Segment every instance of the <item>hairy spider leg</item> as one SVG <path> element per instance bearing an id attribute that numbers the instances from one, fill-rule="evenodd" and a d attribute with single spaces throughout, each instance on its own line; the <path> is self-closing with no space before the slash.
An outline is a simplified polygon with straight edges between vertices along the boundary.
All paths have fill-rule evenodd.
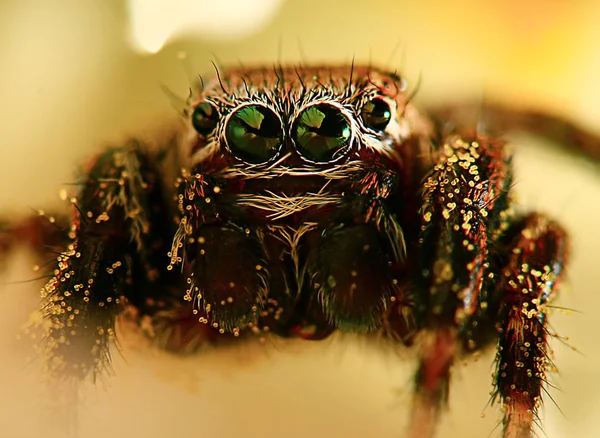
<path id="1" fill-rule="evenodd" d="M 166 269 L 168 262 L 166 255 L 173 233 L 173 220 L 164 196 L 162 179 L 156 166 L 160 159 L 144 150 L 144 145 L 132 140 L 124 146 L 108 149 L 96 157 L 89 166 L 74 206 L 71 240 L 58 258 L 58 266 L 41 292 L 45 303 L 42 310 L 47 320 L 43 349 L 48 358 L 48 370 L 51 375 L 82 380 L 91 375 L 93 379 L 109 365 L 111 345 L 115 337 L 115 319 L 126 304 L 131 304 L 142 314 L 156 312 L 155 306 L 164 306 L 164 299 L 173 280 Z"/>
<path id="2" fill-rule="evenodd" d="M 510 161 L 505 155 L 503 144 L 483 137 L 451 135 L 434 152 L 433 168 L 425 178 L 422 189 L 421 228 L 418 244 L 418 260 L 414 269 L 415 312 L 420 332 L 415 339 L 420 357 L 416 375 L 410 436 L 417 437 L 433 436 L 441 408 L 447 404 L 450 375 L 455 358 L 461 354 L 459 331 L 479 307 L 487 305 L 482 299 L 484 280 L 490 271 L 490 250 L 494 241 L 506 226 L 508 203 L 508 191 L 511 179 Z"/>
<path id="3" fill-rule="evenodd" d="M 557 286 L 563 276 L 563 270 L 568 257 L 568 249 L 566 233 L 558 224 L 538 214 L 531 214 L 513 225 L 509 233 L 513 240 L 508 252 L 508 262 L 501 273 L 497 295 L 502 296 L 502 305 L 499 313 L 501 317 L 498 329 L 500 336 L 496 359 L 495 388 L 493 399 L 500 398 L 503 405 L 503 415 L 504 437 L 523 438 L 530 436 L 533 425 L 538 418 L 537 413 L 542 401 L 542 392 L 547 384 L 546 372 L 552 365 L 548 340 L 549 334 L 547 326 L 547 306 L 555 296 Z"/>
<path id="4" fill-rule="evenodd" d="M 506 105 L 496 102 L 485 102 L 480 105 L 467 105 L 463 103 L 434 108 L 427 112 L 436 120 L 439 127 L 443 129 L 456 129 L 456 126 L 480 126 L 488 133 L 495 135 L 517 130 L 530 133 L 547 140 L 570 155 L 575 154 L 587 160 L 600 161 L 599 137 L 596 133 L 572 121 L 556 115 L 546 113 L 535 109 L 517 108 L 513 105 Z"/>

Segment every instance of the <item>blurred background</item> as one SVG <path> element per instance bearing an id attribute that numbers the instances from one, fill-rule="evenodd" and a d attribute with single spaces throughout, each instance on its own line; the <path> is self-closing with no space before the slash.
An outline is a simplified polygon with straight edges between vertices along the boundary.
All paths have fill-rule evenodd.
<path id="1" fill-rule="evenodd" d="M 600 26 L 600 3 L 593 0 L 420 1 L 228 0 L 165 1 L 153 0 L 0 0 L 0 198 L 3 211 L 17 218 L 36 208 L 50 209 L 59 205 L 58 193 L 93 152 L 131 136 L 153 137 L 178 123 L 178 115 L 163 87 L 184 98 L 199 74 L 212 75 L 211 60 L 223 67 L 294 62 L 331 64 L 367 62 L 402 72 L 413 87 L 420 81 L 418 100 L 423 107 L 453 101 L 500 100 L 511 106 L 541 109 L 567 117 L 593 130 L 600 130 Z M 123 353 L 115 356 L 115 377 L 86 392 L 78 419 L 81 438 L 145 436 L 211 437 L 401 437 L 406 423 L 414 364 L 410 352 L 385 353 L 360 341 L 241 346 L 183 360 L 145 348 L 135 336 L 122 333 Z M 600 383 L 597 378 L 600 359 L 597 318 L 600 278 L 597 255 L 600 244 L 600 177 L 595 164 L 560 153 L 535 138 L 522 135 L 515 139 L 516 187 L 523 208 L 540 210 L 560 220 L 573 236 L 572 263 L 558 305 L 581 312 L 552 312 L 552 331 L 569 339 L 553 342 L 559 372 L 552 376 L 554 402 L 546 397 L 542 437 L 588 437 L 600 435 Z M 0 294 L 0 435 L 8 438 L 65 436 L 65 417 L 48 406 L 27 342 L 15 337 L 38 304 L 37 284 L 12 284 L 36 276 L 24 251 L 13 252 Z M 455 369 L 449 408 L 440 425 L 439 437 L 484 437 L 497 435 L 498 406 L 488 407 L 494 351 Z"/>

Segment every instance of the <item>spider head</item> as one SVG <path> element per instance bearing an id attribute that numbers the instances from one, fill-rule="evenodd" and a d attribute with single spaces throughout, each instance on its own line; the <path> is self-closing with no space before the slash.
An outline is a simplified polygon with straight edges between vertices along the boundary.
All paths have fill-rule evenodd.
<path id="1" fill-rule="evenodd" d="M 218 77 L 207 84 L 189 112 L 192 127 L 197 133 L 192 150 L 192 166 L 206 173 L 243 168 L 245 173 L 284 172 L 288 174 L 290 169 L 309 169 L 314 174 L 314 169 L 330 169 L 372 155 L 379 155 L 398 160 L 397 145 L 411 134 L 411 127 L 404 116 L 408 105 L 405 81 L 396 75 L 365 67 L 311 68 L 260 70 L 238 70 Z"/>
<path id="2" fill-rule="evenodd" d="M 405 254 L 402 227 L 386 203 L 396 205 L 402 184 L 414 167 L 414 161 L 406 159 L 423 137 L 419 118 L 409 103 L 405 82 L 396 75 L 367 67 L 340 68 L 256 69 L 234 71 L 207 82 L 201 94 L 190 109 L 190 123 L 196 134 L 191 151 L 191 174 L 180 179 L 177 199 L 182 217 L 180 230 L 175 239 L 172 257 L 177 260 L 177 249 L 185 244 L 196 280 L 190 280 L 200 297 L 199 308 L 221 327 L 240 327 L 253 321 L 259 308 L 268 314 L 269 300 L 278 303 L 273 312 L 300 306 L 300 321 L 290 322 L 293 327 L 312 321 L 319 327 L 345 327 L 349 330 L 368 331 L 376 326 L 395 291 L 392 268 Z M 372 278 L 386 285 L 380 294 L 354 294 L 355 289 L 365 291 Z M 226 304 L 229 296 L 235 297 L 235 304 Z M 336 283 L 336 279 L 348 278 L 346 283 Z M 327 268 L 332 260 L 340 261 Z M 366 273 L 358 279 L 358 271 Z"/>

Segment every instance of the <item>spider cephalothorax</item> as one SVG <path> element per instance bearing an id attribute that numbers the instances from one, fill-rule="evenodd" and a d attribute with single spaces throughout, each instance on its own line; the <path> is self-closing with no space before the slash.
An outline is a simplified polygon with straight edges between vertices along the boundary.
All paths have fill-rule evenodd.
<path id="1" fill-rule="evenodd" d="M 403 212 L 386 203 L 398 198 L 405 179 L 415 173 L 415 169 L 404 170 L 403 155 L 420 150 L 423 136 L 411 119 L 416 116 L 407 101 L 404 84 L 398 77 L 364 69 L 320 69 L 235 72 L 208 85 L 191 112 L 192 124 L 200 134 L 193 147 L 192 170 L 179 184 L 179 207 L 183 217 L 172 253 L 173 263 L 179 258 L 179 248 L 186 247 L 187 259 L 193 263 L 188 299 L 198 299 L 200 310 L 214 327 L 237 332 L 247 326 L 269 329 L 286 336 L 301 330 L 306 338 L 308 325 L 321 334 L 341 327 L 354 331 L 370 331 L 378 328 L 394 300 L 401 296 L 397 277 L 406 253 L 404 233 L 397 216 Z M 229 259 L 238 269 L 231 270 L 221 262 Z M 376 292 L 371 286 L 373 280 L 382 286 Z M 260 315 L 269 313 L 268 326 Z M 398 147 L 402 143 L 411 144 L 405 151 Z"/>
<path id="2" fill-rule="evenodd" d="M 463 355 L 496 343 L 498 351 L 494 393 L 504 405 L 504 436 L 530 436 L 549 365 L 545 309 L 562 275 L 567 254 L 566 235 L 559 225 L 538 214 L 517 215 L 510 209 L 511 162 L 502 142 L 480 133 L 451 131 L 430 122 L 413 108 L 401 77 L 371 67 L 353 67 L 251 69 L 226 72 L 206 83 L 185 113 L 190 131 L 179 137 L 189 159 L 173 187 L 168 155 L 175 142 L 162 146 L 158 153 L 137 141 L 104 151 L 91 163 L 76 200 L 66 249 L 43 292 L 47 330 L 45 343 L 53 373 L 81 378 L 96 374 L 107 362 L 117 316 L 124 311 L 164 348 L 183 354 L 224 339 L 270 333 L 278 336 L 320 339 L 334 331 L 375 332 L 396 342 L 418 347 L 419 360 L 410 433 L 413 437 L 432 436 L 439 409 L 447 400 L 452 364 Z"/>

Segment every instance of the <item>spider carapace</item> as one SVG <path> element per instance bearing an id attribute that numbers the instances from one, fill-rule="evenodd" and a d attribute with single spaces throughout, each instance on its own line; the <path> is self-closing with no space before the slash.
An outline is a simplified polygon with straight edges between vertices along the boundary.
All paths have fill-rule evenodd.
<path id="1" fill-rule="evenodd" d="M 337 330 L 383 336 L 393 343 L 416 347 L 419 363 L 415 378 L 409 437 L 433 436 L 440 409 L 447 403 L 451 366 L 463 356 L 495 344 L 497 352 L 492 394 L 502 404 L 504 437 L 530 437 L 550 366 L 546 309 L 564 272 L 568 249 L 566 233 L 559 224 L 537 213 L 520 215 L 511 208 L 512 162 L 503 142 L 477 131 L 465 132 L 431 122 L 414 108 L 402 77 L 370 67 L 344 66 L 228 70 L 205 82 L 185 110 L 186 130 L 164 144 L 152 145 L 137 141 L 104 150 L 89 164 L 73 202 L 72 216 L 56 266 L 42 292 L 46 325 L 44 348 L 50 371 L 57 376 L 81 379 L 101 372 L 107 364 L 117 316 L 124 315 L 140 324 L 160 347 L 179 353 L 194 352 L 204 345 L 266 335 L 319 340 Z M 47 236 L 62 240 L 54 228 L 39 223 Z"/>

